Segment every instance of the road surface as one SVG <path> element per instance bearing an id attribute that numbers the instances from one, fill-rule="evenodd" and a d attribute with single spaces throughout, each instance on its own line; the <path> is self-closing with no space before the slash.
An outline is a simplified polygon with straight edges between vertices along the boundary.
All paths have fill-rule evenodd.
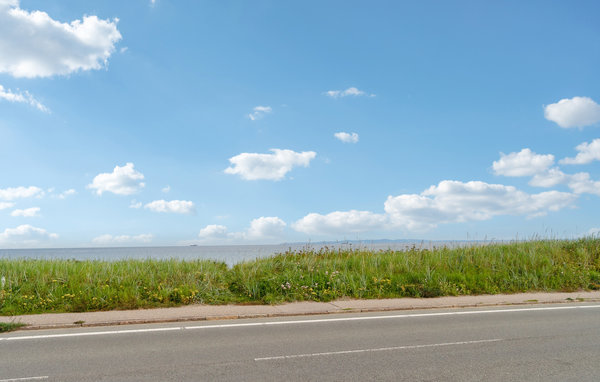
<path id="1" fill-rule="evenodd" d="M 219 380 L 242 381 L 362 381 L 366 380 L 411 381 L 455 380 L 460 381 L 600 381 L 600 304 L 558 304 L 513 307 L 350 314 L 222 321 L 51 330 L 19 331 L 0 335 L 0 381 L 212 381 Z"/>

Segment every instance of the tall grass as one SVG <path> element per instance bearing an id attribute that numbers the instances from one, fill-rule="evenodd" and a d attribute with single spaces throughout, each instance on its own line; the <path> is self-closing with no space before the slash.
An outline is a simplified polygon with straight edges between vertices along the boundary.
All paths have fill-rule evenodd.
<path id="1" fill-rule="evenodd" d="M 0 315 L 11 315 L 27 313 L 146 308 L 197 303 L 217 304 L 232 303 L 277 303 L 287 301 L 327 301 L 341 297 L 360 298 L 423 297 L 458 295 L 512 293 L 527 291 L 571 291 L 583 289 L 600 289 L 600 238 L 586 238 L 578 240 L 542 240 L 457 248 L 413 249 L 402 251 L 373 251 L 358 249 L 324 249 L 282 253 L 272 257 L 243 262 L 232 267 L 213 261 L 152 260 L 100 261 L 38 260 L 0 260 L 0 275 L 5 277 L 5 284 L 0 290 Z"/>
<path id="2" fill-rule="evenodd" d="M 5 285 L 0 290 L 0 314 L 9 315 L 43 312 L 72 312 L 160 307 L 194 303 L 211 303 L 227 301 L 232 297 L 227 288 L 227 266 L 223 263 L 208 261 L 155 260 L 93 261 L 55 260 L 21 260 L 0 260 L 0 275 L 5 277 Z"/>

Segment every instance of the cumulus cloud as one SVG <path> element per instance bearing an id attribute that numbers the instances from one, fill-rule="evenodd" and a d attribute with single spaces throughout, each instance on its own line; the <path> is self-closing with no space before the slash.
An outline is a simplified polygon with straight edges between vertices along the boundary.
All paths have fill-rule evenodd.
<path id="1" fill-rule="evenodd" d="M 534 175 L 528 183 L 532 186 L 539 187 L 552 187 L 561 184 L 567 183 L 571 177 L 560 170 L 558 168 L 554 167 Z"/>
<path id="2" fill-rule="evenodd" d="M 568 181 L 568 187 L 572 189 L 574 193 L 580 194 L 585 193 L 592 194 L 600 196 L 600 181 L 594 181 L 590 179 L 589 173 L 581 172 L 569 176 Z"/>
<path id="3" fill-rule="evenodd" d="M 10 102 L 25 103 L 36 108 L 41 111 L 45 112 L 49 112 L 49 109 L 32 96 L 29 92 L 14 92 L 10 89 L 6 89 L 0 84 L 0 98 Z"/>
<path id="4" fill-rule="evenodd" d="M 245 230 L 240 232 L 228 232 L 227 226 L 221 225 L 208 225 L 200 230 L 198 237 L 203 241 L 223 242 L 224 241 L 257 241 L 261 240 L 266 241 L 282 238 L 286 224 L 284 221 L 277 217 L 262 217 L 251 220 L 249 227 Z"/>
<path id="5" fill-rule="evenodd" d="M 101 68 L 106 66 L 108 59 L 115 50 L 115 45 L 122 37 L 117 28 L 118 19 L 108 20 L 103 20 L 94 15 L 66 23 L 52 19 L 48 14 L 42 11 L 27 11 L 19 8 L 19 1 L 11 0 L 0 0 L 0 7 L 0 62 L 0 72 L 8 73 L 15 77 L 46 77 L 56 75 L 64 75 L 75 72 Z"/>
<path id="6" fill-rule="evenodd" d="M 600 121 L 600 105 L 590 98 L 588 97 L 574 97 L 570 99 L 563 99 L 556 103 L 551 104 L 545 107 L 545 118 L 556 123 L 561 127 L 566 128 L 583 127 L 595 124 Z"/>
<path id="7" fill-rule="evenodd" d="M 20 187 L 0 189 L 0 200 L 6 200 L 11 201 L 16 199 L 34 197 L 40 197 L 44 196 L 44 192 L 41 188 L 33 186 L 27 187 L 20 186 Z"/>
<path id="8" fill-rule="evenodd" d="M 11 216 L 16 217 L 37 217 L 39 216 L 40 208 L 38 207 L 30 207 L 32 208 L 22 209 L 15 209 L 15 210 L 11 212 Z"/>
<path id="9" fill-rule="evenodd" d="M 134 199 L 130 203 L 129 208 L 138 209 L 142 207 L 142 202 L 139 202 Z"/>
<path id="10" fill-rule="evenodd" d="M 500 175 L 517 177 L 524 176 L 529 176 L 537 174 L 546 170 L 554 164 L 554 156 L 550 154 L 546 155 L 542 155 L 534 153 L 528 148 L 524 148 L 518 153 L 514 152 L 509 154 L 500 153 L 501 157 L 498 161 L 494 161 L 492 167 L 496 175 Z"/>
<path id="11" fill-rule="evenodd" d="M 0 243 L 4 246 L 13 245 L 18 247 L 23 246 L 27 246 L 39 244 L 40 242 L 44 242 L 58 238 L 58 235 L 54 233 L 50 233 L 44 229 L 25 224 L 26 225 L 21 225 L 15 228 L 8 228 L 3 231 L 5 232 L 0 233 Z"/>
<path id="12" fill-rule="evenodd" d="M 281 236 L 286 225 L 284 221 L 277 217 L 260 217 L 251 221 L 250 226 L 245 233 L 245 237 L 249 239 L 254 240 L 269 238 L 276 238 Z"/>
<path id="13" fill-rule="evenodd" d="M 411 230 L 432 228 L 441 223 L 461 222 L 486 220 L 499 215 L 525 215 L 530 217 L 544 215 L 549 211 L 557 211 L 572 204 L 577 197 L 571 193 L 551 191 L 534 194 L 528 194 L 513 187 L 499 184 L 490 184 L 479 181 L 462 182 L 458 181 L 444 180 L 436 186 L 432 186 L 420 194 L 408 194 L 396 196 L 389 196 L 385 203 L 385 210 L 389 215 L 393 224 Z"/>
<path id="14" fill-rule="evenodd" d="M 583 172 L 572 174 L 566 174 L 557 167 L 552 167 L 554 160 L 554 156 L 550 155 L 539 155 L 532 152 L 528 149 L 523 149 L 520 153 L 501 154 L 501 159 L 493 163 L 494 172 L 498 175 L 513 176 L 532 176 L 529 182 L 531 186 L 547 188 L 562 184 L 566 185 L 576 194 L 581 194 L 586 193 L 591 194 L 600 195 L 600 181 L 594 181 L 590 179 L 589 173 Z M 561 160 L 561 163 L 587 163 L 594 158 L 597 144 L 596 141 L 600 142 L 600 139 L 594 141 L 590 144 L 586 143 L 576 146 L 580 154 L 574 158 L 567 158 L 568 160 Z"/>
<path id="15" fill-rule="evenodd" d="M 109 234 L 105 234 L 92 239 L 92 243 L 100 245 L 117 244 L 147 243 L 151 242 L 153 238 L 153 234 L 142 234 L 133 236 L 127 235 L 120 235 L 114 236 Z"/>
<path id="16" fill-rule="evenodd" d="M 358 134 L 354 132 L 350 133 L 344 132 L 338 132 L 334 134 L 335 138 L 345 143 L 357 143 L 359 140 L 359 136 Z"/>
<path id="17" fill-rule="evenodd" d="M 61 193 L 56 196 L 56 198 L 61 199 L 65 199 L 70 196 L 77 194 L 77 191 L 74 189 L 68 189 Z"/>
<path id="18" fill-rule="evenodd" d="M 440 224 L 487 220 L 500 215 L 524 215 L 530 217 L 545 215 L 549 211 L 556 211 L 571 205 L 578 196 L 565 192 L 551 191 L 534 194 L 529 194 L 510 186 L 475 181 L 465 182 L 445 180 L 436 185 L 432 186 L 419 194 L 405 194 L 388 197 L 384 204 L 385 215 L 366 211 L 337 211 L 324 215 L 311 213 L 291 225 L 297 231 L 310 234 L 345 234 L 385 229 L 389 230 L 398 229 L 409 231 L 423 231 L 434 228 Z"/>
<path id="19" fill-rule="evenodd" d="M 591 228 L 587 233 L 585 236 L 593 236 L 597 237 L 600 236 L 600 228 Z"/>
<path id="20" fill-rule="evenodd" d="M 337 211 L 324 215 L 316 213 L 310 213 L 291 225 L 297 231 L 309 234 L 339 234 L 341 235 L 371 231 L 386 228 L 389 224 L 389 220 L 388 216 L 367 211 L 349 210 L 351 211 Z"/>
<path id="21" fill-rule="evenodd" d="M 200 239 L 227 239 L 229 236 L 229 234 L 226 226 L 220 225 L 211 224 L 201 229 L 198 235 Z"/>
<path id="22" fill-rule="evenodd" d="M 587 164 L 591 162 L 596 160 L 600 160 L 600 139 L 594 139 L 591 143 L 584 142 L 575 147 L 578 153 L 574 158 L 565 158 L 559 161 L 562 164 Z"/>
<path id="23" fill-rule="evenodd" d="M 190 201 L 180 200 L 174 200 L 170 201 L 162 200 L 155 200 L 145 205 L 144 208 L 148 209 L 154 212 L 169 213 L 188 214 L 195 213 L 195 208 L 194 203 Z"/>
<path id="24" fill-rule="evenodd" d="M 324 93 L 328 96 L 332 98 L 337 98 L 351 96 L 364 96 L 375 97 L 375 94 L 368 94 L 365 92 L 356 88 L 357 87 L 351 87 L 345 90 L 330 90 Z"/>
<path id="25" fill-rule="evenodd" d="M 260 119 L 266 114 L 268 114 L 272 112 L 272 108 L 269 106 L 257 106 L 253 108 L 253 112 L 249 114 L 248 115 L 248 119 L 249 118 L 253 121 Z"/>
<path id="26" fill-rule="evenodd" d="M 120 195 L 130 195 L 138 192 L 146 185 L 141 181 L 144 179 L 144 175 L 134 169 L 134 163 L 128 163 L 124 166 L 115 166 L 115 167 L 112 173 L 100 173 L 94 178 L 92 183 L 87 186 L 87 188 L 94 189 L 98 195 L 102 195 L 105 192 L 109 192 Z"/>
<path id="27" fill-rule="evenodd" d="M 248 153 L 242 153 L 228 159 L 232 165 L 223 171 L 228 174 L 235 174 L 239 175 L 246 180 L 280 180 L 284 178 L 287 173 L 297 166 L 308 167 L 311 160 L 316 157 L 316 153 L 312 151 L 307 151 L 299 153 L 291 150 L 271 149 L 272 154 Z"/>
<path id="28" fill-rule="evenodd" d="M 11 208 L 14 206 L 14 203 L 6 202 L 0 202 L 0 210 Z"/>

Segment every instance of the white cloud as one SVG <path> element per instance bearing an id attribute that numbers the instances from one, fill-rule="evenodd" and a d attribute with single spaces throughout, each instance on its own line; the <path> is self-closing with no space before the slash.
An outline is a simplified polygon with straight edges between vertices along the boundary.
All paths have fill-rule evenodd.
<path id="1" fill-rule="evenodd" d="M 308 151 L 299 153 L 291 150 L 271 149 L 272 154 L 246 153 L 242 153 L 228 159 L 232 165 L 223 171 L 228 174 L 239 174 L 243 179 L 250 180 L 257 180 L 261 179 L 270 180 L 281 180 L 294 167 L 299 166 L 308 167 L 311 160 L 316 157 L 316 153 L 312 151 Z"/>
<path id="2" fill-rule="evenodd" d="M 523 149 L 520 153 L 501 154 L 501 159 L 493 163 L 494 172 L 498 175 L 513 176 L 532 176 L 529 182 L 530 186 L 541 187 L 552 187 L 561 184 L 565 184 L 576 194 L 581 194 L 585 193 L 599 195 L 600 197 L 600 181 L 594 181 L 590 179 L 590 174 L 585 172 L 573 174 L 566 174 L 557 167 L 551 167 L 554 162 L 554 155 L 539 155 L 532 152 L 528 149 Z M 577 150 L 581 152 L 574 158 L 561 159 L 561 163 L 587 163 L 595 158 L 597 149 L 600 149 L 600 138 L 589 144 L 587 142 L 577 146 Z"/>
<path id="3" fill-rule="evenodd" d="M 272 108 L 269 106 L 257 106 L 253 108 L 253 112 L 249 114 L 248 115 L 248 119 L 249 118 L 253 121 L 260 119 L 266 114 L 268 114 L 272 112 Z"/>
<path id="4" fill-rule="evenodd" d="M 388 216 L 381 214 L 377 214 L 367 211 L 349 210 L 351 211 L 337 211 L 324 215 L 316 213 L 311 213 L 292 224 L 292 228 L 300 232 L 317 235 L 324 234 L 333 234 L 346 235 L 352 233 L 357 233 L 371 231 L 385 228 L 389 225 Z"/>
<path id="5" fill-rule="evenodd" d="M 116 165 L 112 173 L 100 173 L 94 178 L 92 183 L 87 186 L 86 188 L 95 189 L 97 194 L 101 196 L 103 192 L 111 192 L 120 195 L 130 195 L 139 192 L 146 184 L 140 181 L 144 179 L 144 175 L 134 170 L 134 163 L 128 163 L 122 167 Z"/>
<path id="6" fill-rule="evenodd" d="M 261 241 L 269 241 L 282 239 L 286 223 L 278 217 L 261 217 L 252 220 L 249 227 L 245 231 L 237 232 L 228 232 L 227 226 L 221 225 L 208 225 L 200 230 L 198 236 L 202 241 L 209 242 L 221 242 L 226 241 L 230 242 Z"/>
<path id="7" fill-rule="evenodd" d="M 597 237 L 600 236 L 600 228 L 590 228 L 592 229 L 588 230 L 587 234 L 583 236 L 593 236 Z"/>
<path id="8" fill-rule="evenodd" d="M 68 189 L 61 193 L 56 196 L 59 199 L 65 199 L 70 196 L 77 194 L 77 191 L 74 189 Z"/>
<path id="9" fill-rule="evenodd" d="M 344 132 L 338 132 L 334 134 L 335 138 L 345 143 L 357 143 L 359 140 L 359 136 L 358 134 L 354 132 L 350 133 Z"/>
<path id="10" fill-rule="evenodd" d="M 594 181 L 590 179 L 589 173 L 582 172 L 578 173 L 569 176 L 568 187 L 572 189 L 574 193 L 580 194 L 585 193 L 592 194 L 600 196 L 600 181 Z"/>
<path id="11" fill-rule="evenodd" d="M 375 94 L 368 94 L 365 92 L 356 88 L 357 87 L 351 87 L 345 90 L 332 90 L 325 92 L 326 95 L 332 98 L 337 98 L 349 96 L 364 96 L 375 97 Z"/>
<path id="12" fill-rule="evenodd" d="M 38 207 L 30 207 L 32 208 L 22 209 L 15 209 L 15 210 L 11 212 L 11 216 L 16 217 L 37 217 L 39 216 L 40 208 Z"/>
<path id="13" fill-rule="evenodd" d="M 576 194 L 581 194 L 586 193 L 600 196 L 600 181 L 594 181 L 590 179 L 590 173 L 582 172 L 574 174 L 565 174 L 557 168 L 552 168 L 534 176 L 529 182 L 530 185 L 538 187 L 552 187 L 561 184 L 565 184 Z"/>
<path id="14" fill-rule="evenodd" d="M 0 233 L 0 243 L 5 247 L 8 245 L 13 245 L 18 247 L 34 245 L 39 243 L 58 238 L 58 234 L 47 232 L 45 229 L 39 228 L 26 224 L 27 225 L 21 225 L 15 228 L 8 228 L 3 231 L 5 232 Z"/>
<path id="15" fill-rule="evenodd" d="M 130 202 L 129 208 L 138 209 L 142 207 L 142 202 L 137 202 L 135 199 Z"/>
<path id="16" fill-rule="evenodd" d="M 554 167 L 534 175 L 532 179 L 528 182 L 531 186 L 540 187 L 551 187 L 568 182 L 571 177 L 560 170 L 558 168 Z"/>
<path id="17" fill-rule="evenodd" d="M 225 239 L 229 237 L 228 231 L 226 226 L 211 224 L 213 225 L 208 225 L 200 230 L 199 235 L 198 233 L 199 238 L 204 239 Z"/>
<path id="18" fill-rule="evenodd" d="M 550 154 L 546 155 L 542 155 L 534 153 L 528 148 L 524 148 L 518 153 L 514 152 L 509 154 L 500 153 L 501 157 L 498 161 L 494 161 L 492 167 L 496 175 L 513 176 L 513 177 L 528 176 L 534 175 L 543 172 L 553 165 L 554 161 L 554 156 Z"/>
<path id="19" fill-rule="evenodd" d="M 170 185 L 168 185 L 160 190 L 164 193 L 169 193 L 171 189 Z"/>
<path id="20" fill-rule="evenodd" d="M 384 204 L 385 214 L 379 214 L 368 211 L 337 211 L 324 215 L 313 213 L 307 215 L 292 225 L 295 230 L 310 234 L 336 234 L 341 235 L 385 229 L 390 230 L 400 229 L 408 231 L 422 231 L 434 228 L 439 224 L 487 220 L 498 215 L 524 215 L 530 217 L 545 215 L 549 211 L 557 211 L 570 205 L 576 200 L 577 196 L 570 193 L 551 191 L 534 194 L 529 194 L 519 190 L 514 187 L 477 181 L 465 182 L 445 180 L 419 194 L 405 194 L 388 197 Z"/>
<path id="21" fill-rule="evenodd" d="M 586 164 L 591 162 L 595 160 L 600 160 L 600 139 L 594 139 L 591 143 L 584 142 L 575 147 L 578 152 L 575 158 L 565 158 L 559 161 L 564 164 Z"/>
<path id="22" fill-rule="evenodd" d="M 582 127 L 592 125 L 600 121 L 600 105 L 599 105 L 589 97 L 574 97 L 570 99 L 563 99 L 558 102 L 545 107 L 545 118 L 556 123 L 561 127 L 566 128 Z"/>
<path id="23" fill-rule="evenodd" d="M 46 77 L 56 75 L 64 75 L 81 70 L 99 69 L 105 66 L 108 59 L 115 49 L 115 45 L 122 37 L 117 28 L 118 19 L 108 20 L 103 20 L 94 15 L 90 16 L 83 16 L 83 20 L 75 20 L 68 23 L 59 22 L 51 18 L 47 13 L 40 11 L 27 11 L 19 8 L 19 1 L 12 1 L 2 0 L 0 4 L 0 59 L 0 72 L 8 73 L 15 77 Z"/>
<path id="24" fill-rule="evenodd" d="M 21 198 L 36 197 L 41 197 L 44 195 L 44 191 L 40 188 L 35 186 L 25 187 L 19 186 L 21 187 L 0 189 L 0 200 L 6 200 L 10 201 Z"/>
<path id="25" fill-rule="evenodd" d="M 145 205 L 144 208 L 148 209 L 154 212 L 173 213 L 186 214 L 190 214 L 195 212 L 194 203 L 190 201 L 180 200 L 164 201 L 166 200 L 155 200 Z"/>
<path id="26" fill-rule="evenodd" d="M 95 244 L 105 245 L 110 244 L 120 244 L 143 243 L 147 243 L 151 242 L 153 238 L 153 234 L 142 234 L 133 236 L 127 235 L 122 235 L 114 236 L 109 234 L 105 234 L 92 239 L 92 242 Z"/>
<path id="27" fill-rule="evenodd" d="M 245 233 L 245 237 L 251 240 L 255 240 L 272 238 L 276 238 L 281 236 L 286 225 L 284 221 L 277 217 L 261 217 L 252 220 L 249 227 Z"/>
<path id="28" fill-rule="evenodd" d="M 570 193 L 554 191 L 543 192 L 538 194 L 529 194 L 519 190 L 514 187 L 497 184 L 490 184 L 479 181 L 462 182 L 458 181 L 444 180 L 436 186 L 432 186 L 420 194 L 409 194 L 397 196 L 389 196 L 385 204 L 385 210 L 390 216 L 393 223 L 410 230 L 431 228 L 440 223 L 460 222 L 486 220 L 499 215 L 525 215 L 530 217 L 544 215 L 549 211 L 557 211 L 572 204 L 577 197 Z"/>
<path id="29" fill-rule="evenodd" d="M 41 111 L 45 112 L 49 112 L 49 109 L 32 96 L 29 92 L 14 92 L 9 89 L 5 89 L 1 84 L 0 87 L 0 98 L 10 102 L 25 103 L 36 108 Z"/>
<path id="30" fill-rule="evenodd" d="M 14 203 L 6 202 L 0 202 L 0 210 L 11 208 L 14 206 Z"/>

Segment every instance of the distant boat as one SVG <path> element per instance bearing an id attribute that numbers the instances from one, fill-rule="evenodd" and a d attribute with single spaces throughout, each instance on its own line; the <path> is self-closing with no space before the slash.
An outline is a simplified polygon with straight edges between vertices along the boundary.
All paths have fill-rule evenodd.
<path id="1" fill-rule="evenodd" d="M 199 245 L 195 244 L 191 244 L 188 246 L 192 247 L 196 247 Z"/>

